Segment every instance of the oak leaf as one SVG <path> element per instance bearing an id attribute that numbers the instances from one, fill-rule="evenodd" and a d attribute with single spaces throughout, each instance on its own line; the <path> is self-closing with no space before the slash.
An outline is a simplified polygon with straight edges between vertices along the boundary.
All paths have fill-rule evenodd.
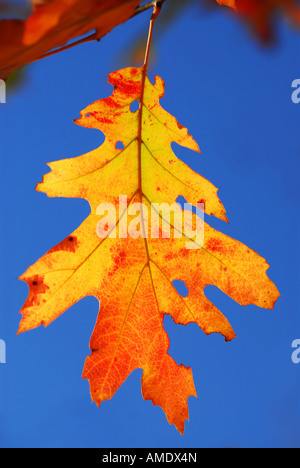
<path id="1" fill-rule="evenodd" d="M 140 0 L 39 0 L 33 0 L 34 10 L 26 21 L 14 20 L 0 20 L 0 78 L 5 79 L 10 73 L 39 58 L 46 53 L 55 48 L 62 46 L 72 39 L 85 34 L 96 28 L 95 38 L 100 39 L 108 33 L 116 26 L 128 20 L 134 13 L 136 8 L 139 4 Z"/>
<path id="2" fill-rule="evenodd" d="M 191 369 L 176 363 L 168 353 L 169 341 L 163 325 L 164 315 L 170 315 L 177 324 L 197 323 L 206 334 L 221 333 L 227 341 L 234 339 L 235 334 L 228 320 L 205 296 L 204 289 L 207 285 L 214 285 L 242 305 L 253 304 L 265 308 L 273 308 L 279 292 L 266 274 L 268 266 L 265 260 L 248 247 L 204 223 L 204 245 L 200 248 L 186 249 L 187 236 L 176 238 L 177 224 L 160 215 L 159 238 L 155 237 L 145 222 L 146 214 L 143 209 L 150 211 L 150 204 L 160 203 L 174 204 L 180 194 L 194 206 L 200 201 L 204 204 L 206 213 L 227 221 L 224 207 L 219 200 L 216 188 L 200 175 L 194 172 L 176 157 L 171 148 L 173 141 L 199 153 L 199 147 L 186 129 L 161 107 L 160 100 L 164 95 L 164 82 L 157 76 L 153 85 L 147 77 L 146 71 L 144 67 L 124 69 L 111 74 L 108 81 L 115 87 L 112 95 L 87 107 L 75 122 L 83 127 L 100 129 L 106 137 L 101 147 L 82 156 L 50 163 L 50 169 L 36 189 L 52 197 L 84 198 L 90 202 L 91 214 L 72 234 L 51 250 L 20 277 L 30 288 L 29 296 L 23 307 L 19 333 L 42 325 L 47 326 L 76 302 L 91 294 L 100 300 L 100 310 L 90 343 L 91 355 L 87 357 L 82 376 L 89 380 L 92 398 L 98 405 L 111 398 L 126 379 L 136 369 L 142 369 L 142 393 L 144 398 L 162 407 L 170 424 L 175 424 L 181 434 L 188 416 L 187 397 L 196 395 Z M 107 236 L 101 239 L 96 232 L 100 217 L 97 211 L 100 203 L 109 203 L 119 208 L 119 195 L 128 196 L 128 203 L 124 205 L 114 223 L 107 225 Z M 135 203 L 142 207 L 139 219 L 140 234 L 137 238 L 115 235 L 125 217 L 131 218 L 130 209 Z M 179 294 L 173 284 L 174 280 L 184 281 L 189 291 L 186 299 Z M 164 238 L 162 233 L 169 228 L 171 238 Z M 140 108 L 134 112 L 132 103 L 139 101 Z"/>

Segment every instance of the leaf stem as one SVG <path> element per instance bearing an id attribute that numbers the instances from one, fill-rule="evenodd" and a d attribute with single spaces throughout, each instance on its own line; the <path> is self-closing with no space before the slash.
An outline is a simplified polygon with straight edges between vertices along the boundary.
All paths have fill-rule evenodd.
<path id="1" fill-rule="evenodd" d="M 134 17 L 150 9 L 155 7 L 155 6 L 160 4 L 160 8 L 162 5 L 166 0 L 160 0 L 162 1 L 155 0 L 153 0 L 141 6 L 137 7 L 135 12 L 132 17 Z"/>
<path id="2" fill-rule="evenodd" d="M 147 75 L 149 59 L 151 45 L 153 33 L 154 24 L 161 10 L 162 4 L 163 3 L 155 1 L 153 8 L 153 13 L 151 18 L 145 55 L 144 62 L 142 69 L 141 93 L 140 100 L 139 120 L 138 133 L 139 157 L 139 190 L 142 197 L 142 195 L 142 149 L 142 137 L 143 115 L 144 100 L 145 88 L 145 84 Z"/>
<path id="3" fill-rule="evenodd" d="M 142 68 L 141 94 L 140 97 L 139 121 L 138 126 L 138 190 L 140 198 L 141 208 L 141 227 L 143 232 L 143 236 L 145 243 L 145 247 L 148 260 L 148 265 L 150 265 L 150 257 L 148 245 L 146 238 L 145 226 L 144 222 L 143 211 L 143 198 L 142 175 L 142 147 L 143 141 L 142 136 L 144 103 L 145 89 L 148 67 L 152 38 L 153 34 L 154 24 L 160 13 L 162 6 L 163 2 L 155 1 L 153 7 L 153 13 L 150 22 L 148 37 L 144 61 Z"/>
<path id="4" fill-rule="evenodd" d="M 162 2 L 156 2 L 158 1 L 154 2 L 154 8 L 150 23 L 148 38 L 144 62 L 144 68 L 147 69 L 148 67 L 150 51 L 153 33 L 153 30 L 155 21 L 159 15 L 162 6 Z"/>

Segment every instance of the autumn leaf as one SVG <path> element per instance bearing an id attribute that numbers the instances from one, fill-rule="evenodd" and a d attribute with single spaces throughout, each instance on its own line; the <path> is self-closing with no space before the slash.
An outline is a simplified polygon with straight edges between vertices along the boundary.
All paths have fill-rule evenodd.
<path id="1" fill-rule="evenodd" d="M 217 0 L 219 4 L 228 6 L 234 9 L 244 21 L 250 25 L 255 33 L 264 41 L 269 41 L 272 37 L 272 26 L 275 16 L 280 13 L 288 19 L 294 25 L 300 25 L 300 8 L 298 0 Z"/>
<path id="2" fill-rule="evenodd" d="M 50 50 L 62 46 L 72 39 L 85 34 L 94 29 L 96 30 L 94 39 L 100 39 L 108 33 L 116 26 L 128 20 L 134 13 L 141 0 L 43 0 L 34 0 L 34 11 L 26 21 L 12 20 L 0 20 L 0 78 L 5 79 L 10 73 L 39 58 Z"/>
<path id="3" fill-rule="evenodd" d="M 217 0 L 217 2 L 221 5 L 225 5 L 230 7 L 234 9 L 235 10 L 237 10 L 236 1 L 239 1 L 237 0 Z"/>
<path id="4" fill-rule="evenodd" d="M 80 126 L 102 130 L 106 138 L 101 147 L 82 156 L 49 164 L 51 170 L 37 187 L 38 191 L 46 193 L 50 197 L 64 197 L 83 198 L 89 201 L 92 212 L 79 228 L 30 267 L 20 278 L 29 285 L 29 296 L 23 307 L 19 333 L 42 325 L 47 326 L 74 304 L 86 296 L 94 296 L 100 300 L 99 316 L 90 341 L 91 355 L 87 357 L 82 376 L 89 380 L 92 398 L 98 405 L 111 398 L 126 379 L 136 369 L 142 369 L 142 392 L 144 399 L 149 400 L 163 409 L 170 424 L 174 424 L 182 434 L 188 414 L 187 398 L 196 395 L 191 369 L 176 363 L 168 353 L 169 339 L 163 325 L 164 315 L 170 315 L 177 324 L 197 323 L 206 334 L 219 333 L 231 341 L 235 334 L 228 320 L 205 296 L 204 289 L 207 285 L 214 285 L 242 305 L 253 304 L 265 308 L 273 308 L 279 292 L 266 275 L 268 263 L 248 247 L 205 224 L 203 248 L 186 249 L 187 241 L 197 242 L 186 235 L 176 239 L 177 224 L 160 214 L 159 237 L 155 236 L 145 222 L 147 210 L 156 203 L 174 204 L 180 194 L 194 206 L 200 201 L 205 205 L 205 212 L 227 221 L 225 211 L 217 195 L 217 189 L 200 175 L 194 172 L 176 157 L 171 148 L 172 141 L 199 153 L 198 146 L 186 129 L 161 107 L 159 101 L 164 95 L 164 82 L 156 75 L 155 84 L 151 83 L 143 67 L 124 69 L 111 74 L 108 81 L 115 87 L 112 95 L 87 107 L 76 122 Z M 106 224 L 106 236 L 100 238 L 96 231 L 100 221 L 98 209 L 100 203 L 109 203 L 120 210 L 117 219 Z M 136 238 L 119 235 L 125 218 L 131 223 L 136 218 L 129 212 L 135 203 L 140 207 L 139 224 L 140 233 Z M 174 289 L 173 280 L 183 280 L 190 291 L 185 299 Z M 128 202 L 119 207 L 120 195 L 126 196 Z M 139 110 L 134 111 L 131 106 L 137 100 L 140 104 Z M 164 238 L 163 233 L 169 229 L 171 238 Z"/>
<path id="5" fill-rule="evenodd" d="M 32 0 L 34 10 L 27 20 L 23 21 L 14 19 L 10 20 L 0 20 L 0 79 L 5 79 L 13 72 L 30 63 L 58 50 L 72 40 L 84 35 L 93 30 L 96 32 L 88 38 L 82 38 L 77 42 L 100 39 L 108 33 L 116 26 L 126 21 L 135 14 L 137 7 L 141 4 L 140 0 L 86 0 Z M 294 24 L 300 25 L 300 8 L 296 0 L 217 0 L 220 5 L 225 5 L 234 9 L 245 22 L 249 23 L 258 35 L 266 40 L 270 38 L 272 30 L 271 26 L 274 14 L 281 10 Z M 170 8 L 167 16 L 170 17 L 170 11 L 174 14 L 179 4 L 170 2 Z M 216 0 L 210 1 L 217 5 Z"/>

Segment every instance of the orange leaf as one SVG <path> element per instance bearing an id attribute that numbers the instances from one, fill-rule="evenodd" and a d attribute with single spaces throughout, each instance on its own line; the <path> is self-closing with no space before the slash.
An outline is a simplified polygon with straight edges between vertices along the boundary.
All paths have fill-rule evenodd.
<path id="1" fill-rule="evenodd" d="M 39 58 L 44 54 L 53 49 L 62 46 L 72 39 L 85 34 L 92 30 L 96 29 L 98 39 L 110 32 L 113 28 L 129 19 L 134 13 L 141 0 L 42 0 L 34 0 L 34 12 L 26 21 L 10 20 L 0 20 L 0 78 L 5 79 L 10 73 Z"/>
<path id="2" fill-rule="evenodd" d="M 217 0 L 217 1 L 220 5 L 224 5 L 228 6 L 232 8 L 233 8 L 236 12 L 237 10 L 236 2 L 239 0 Z"/>
<path id="3" fill-rule="evenodd" d="M 233 340 L 235 334 L 228 320 L 205 296 L 204 289 L 207 285 L 215 285 L 241 305 L 253 304 L 272 309 L 279 293 L 266 274 L 268 265 L 264 259 L 244 245 L 204 224 L 204 243 L 202 247 L 194 236 L 186 234 L 183 224 L 177 225 L 175 215 L 169 219 L 157 204 L 176 205 L 181 217 L 182 212 L 175 203 L 179 194 L 195 206 L 200 200 L 205 206 L 205 212 L 226 221 L 225 211 L 217 195 L 217 189 L 200 175 L 195 173 L 176 157 L 171 148 L 172 141 L 198 152 L 198 146 L 186 129 L 161 107 L 159 101 L 164 95 L 164 82 L 156 75 L 155 84 L 150 83 L 144 67 L 126 69 L 112 73 L 108 80 L 114 87 L 113 95 L 87 107 L 76 122 L 83 127 L 100 129 L 107 136 L 102 146 L 83 156 L 51 163 L 51 170 L 36 188 L 52 197 L 84 198 L 90 202 L 91 213 L 78 229 L 44 256 L 21 277 L 29 286 L 30 292 L 23 308 L 19 332 L 50 324 L 69 307 L 86 296 L 93 295 L 100 300 L 100 311 L 90 344 L 92 352 L 85 362 L 83 377 L 89 380 L 92 398 L 98 404 L 112 397 L 132 371 L 143 369 L 142 389 L 143 397 L 162 407 L 170 424 L 174 424 L 182 434 L 188 414 L 187 398 L 196 395 L 191 369 L 176 363 L 168 354 L 169 340 L 163 326 L 164 315 L 169 314 L 177 324 L 197 323 L 206 334 L 220 333 L 228 340 Z M 104 218 L 100 217 L 99 206 L 103 202 L 116 209 L 117 217 L 106 217 L 104 237 L 100 238 L 97 228 Z M 179 295 L 172 283 L 178 279 L 184 281 L 190 292 L 186 298 Z M 139 226 L 137 237 L 124 235 L 124 220 Z M 156 215 L 160 221 L 155 232 L 147 221 L 148 213 Z M 132 112 L 130 107 L 137 100 L 140 104 L 139 110 Z M 141 210 L 137 219 L 131 211 L 135 205 Z M 191 221 L 194 227 L 199 217 L 193 216 Z M 121 195 L 126 196 L 125 202 L 119 203 Z M 121 141 L 124 149 L 117 149 Z M 187 248 L 187 242 L 191 243 L 193 248 Z M 183 235 L 178 236 L 181 227 Z"/>

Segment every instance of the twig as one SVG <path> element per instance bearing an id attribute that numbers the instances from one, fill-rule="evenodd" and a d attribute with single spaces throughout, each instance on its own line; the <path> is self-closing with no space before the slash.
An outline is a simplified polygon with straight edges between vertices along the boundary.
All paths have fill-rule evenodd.
<path id="1" fill-rule="evenodd" d="M 135 13 L 131 16 L 134 17 L 150 9 L 155 7 L 156 5 L 161 8 L 163 4 L 167 0 L 161 0 L 159 1 L 155 0 L 151 0 L 153 1 L 147 3 L 142 6 L 137 7 Z"/>
<path id="2" fill-rule="evenodd" d="M 96 40 L 101 41 L 97 38 L 97 34 L 96 32 L 88 36 L 70 44 L 60 48 L 52 51 L 43 55 L 38 58 L 33 60 L 31 63 L 34 62 L 38 61 L 56 54 L 67 50 L 71 48 L 84 43 L 89 42 Z"/>

